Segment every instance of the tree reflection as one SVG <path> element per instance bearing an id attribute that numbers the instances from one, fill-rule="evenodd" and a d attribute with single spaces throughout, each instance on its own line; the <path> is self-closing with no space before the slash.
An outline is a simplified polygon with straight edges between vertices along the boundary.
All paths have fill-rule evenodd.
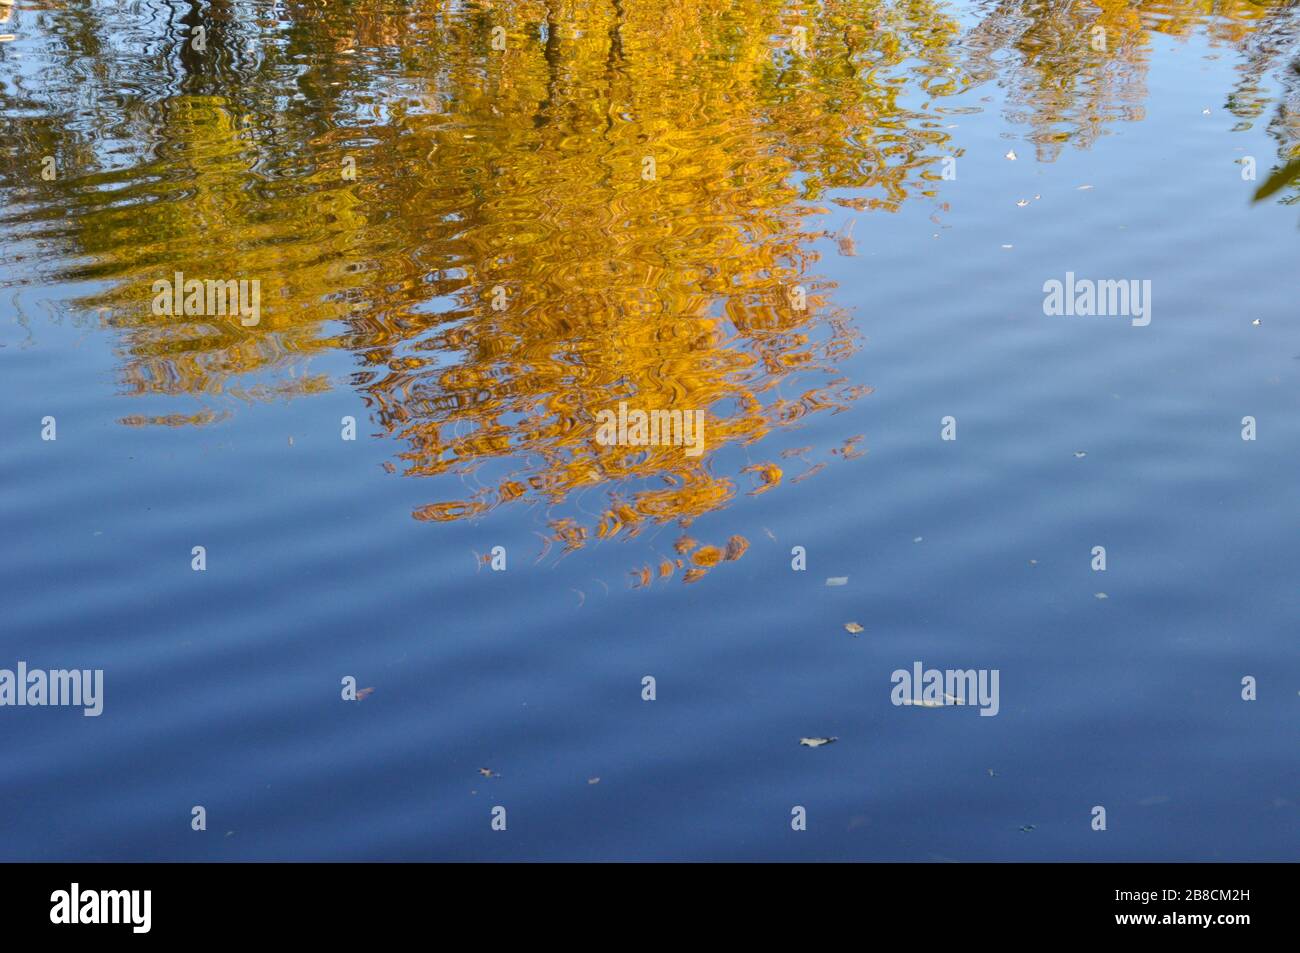
<path id="1" fill-rule="evenodd" d="M 859 339 L 816 266 L 827 205 L 887 213 L 917 195 L 935 202 L 939 157 L 961 153 L 947 129 L 943 99 L 990 80 L 1007 86 L 1008 113 L 1049 162 L 1066 143 L 1087 149 L 1111 122 L 1141 119 L 1149 36 L 1201 29 L 1248 56 L 1233 107 L 1253 118 L 1255 83 L 1293 37 L 1289 5 L 1098 2 L 1095 6 L 1018 0 L 986 5 L 968 32 L 944 3 L 832 0 L 809 6 L 766 0 L 702 0 L 677 6 L 636 2 L 384 3 L 365 0 L 267 5 L 151 1 L 120 15 L 103 4 L 40 12 L 42 81 L 15 74 L 6 113 L 17 146 L 0 157 L 11 205 L 5 222 L 33 240 L 32 280 L 96 281 L 100 290 L 78 305 L 104 314 L 121 348 L 121 387 L 127 394 L 293 396 L 331 386 L 307 361 L 315 352 L 347 350 L 358 365 L 350 380 L 398 451 L 402 472 L 472 489 L 416 509 L 417 520 L 472 518 L 504 503 L 540 502 L 553 514 L 549 539 L 569 549 L 674 520 L 684 526 L 744 493 L 792 482 L 758 447 L 765 436 L 814 414 L 839 411 L 871 390 L 836 371 Z M 151 283 L 178 270 L 195 277 L 260 279 L 263 323 L 250 329 L 231 319 L 150 313 Z M 624 402 L 642 408 L 706 411 L 706 453 L 692 458 L 680 447 L 607 446 L 595 440 L 597 415 Z M 704 547 L 686 539 L 676 557 L 638 573 L 640 581 L 681 572 L 688 580 L 745 552 L 739 536 Z M 201 425 L 226 415 L 209 412 L 128 418 L 126 422 Z M 33 156 L 56 155 L 69 173 L 50 183 L 32 177 Z M 554 509 L 587 489 L 605 495 L 598 513 Z M 751 448 L 748 465 L 724 473 L 718 455 L 729 446 Z M 808 470 L 863 452 L 848 440 Z M 1293 151 L 1294 122 L 1283 117 L 1274 132 Z M 798 28 L 809 38 L 805 55 L 791 48 Z"/>

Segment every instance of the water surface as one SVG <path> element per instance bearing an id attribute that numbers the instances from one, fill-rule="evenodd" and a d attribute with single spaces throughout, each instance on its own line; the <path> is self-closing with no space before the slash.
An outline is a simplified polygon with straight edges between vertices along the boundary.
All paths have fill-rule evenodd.
<path id="1" fill-rule="evenodd" d="M 0 858 L 19 860 L 479 859 L 1296 860 L 1299 839 L 1297 607 L 1297 185 L 1252 200 L 1269 175 L 1300 153 L 1300 17 L 1293 3 L 693 2 L 342 3 L 18 0 L 0 12 L 0 667 L 103 668 L 105 712 L 0 707 Z M 999 670 L 1000 713 L 891 705 L 892 671 L 925 667 Z M 706 448 L 605 446 L 596 439 L 598 414 L 619 405 L 705 410 Z M 1151 320 L 1044 315 L 1044 284 L 1067 276 L 1151 281 Z M 260 282 L 260 318 L 155 313 L 155 281 L 186 277 Z M 343 677 L 375 690 L 361 702 L 340 700 Z M 208 830 L 191 831 L 192 806 L 206 807 Z"/>

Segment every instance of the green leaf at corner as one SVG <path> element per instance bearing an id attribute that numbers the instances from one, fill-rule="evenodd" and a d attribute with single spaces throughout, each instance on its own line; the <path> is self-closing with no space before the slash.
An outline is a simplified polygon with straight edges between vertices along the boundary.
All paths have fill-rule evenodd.
<path id="1" fill-rule="evenodd" d="M 1291 181 L 1300 176 L 1300 157 L 1291 161 L 1275 172 L 1259 187 L 1254 196 L 1254 201 L 1259 201 L 1268 197 L 1281 189 Z"/>

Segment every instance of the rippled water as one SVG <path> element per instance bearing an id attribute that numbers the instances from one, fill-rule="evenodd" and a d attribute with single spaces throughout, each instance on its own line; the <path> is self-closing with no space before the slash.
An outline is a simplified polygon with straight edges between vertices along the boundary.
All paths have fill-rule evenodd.
<path id="1" fill-rule="evenodd" d="M 0 8 L 0 667 L 104 669 L 105 710 L 0 707 L 0 856 L 9 859 L 1296 859 L 1300 828 L 1297 627 L 1297 183 L 1255 193 L 1300 150 L 1300 14 L 1293 3 L 824 3 L 700 0 L 694 3 L 94 2 L 17 1 Z M 914 666 L 999 671 L 999 714 L 891 704 L 891 673 Z M 1149 321 L 1044 314 L 1044 283 L 1066 277 L 1151 281 Z M 603 444 L 600 415 L 619 406 L 705 412 L 704 450 Z M 257 321 L 159 307 L 156 282 L 187 278 L 259 282 Z M 344 676 L 374 693 L 343 702 Z"/>

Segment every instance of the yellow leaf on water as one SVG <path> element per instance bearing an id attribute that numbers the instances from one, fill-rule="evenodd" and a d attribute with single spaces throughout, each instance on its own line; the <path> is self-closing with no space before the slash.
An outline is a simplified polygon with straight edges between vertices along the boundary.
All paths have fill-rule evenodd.
<path id="1" fill-rule="evenodd" d="M 855 635 L 864 631 L 864 628 L 856 622 L 845 623 L 844 628 L 850 633 Z"/>

